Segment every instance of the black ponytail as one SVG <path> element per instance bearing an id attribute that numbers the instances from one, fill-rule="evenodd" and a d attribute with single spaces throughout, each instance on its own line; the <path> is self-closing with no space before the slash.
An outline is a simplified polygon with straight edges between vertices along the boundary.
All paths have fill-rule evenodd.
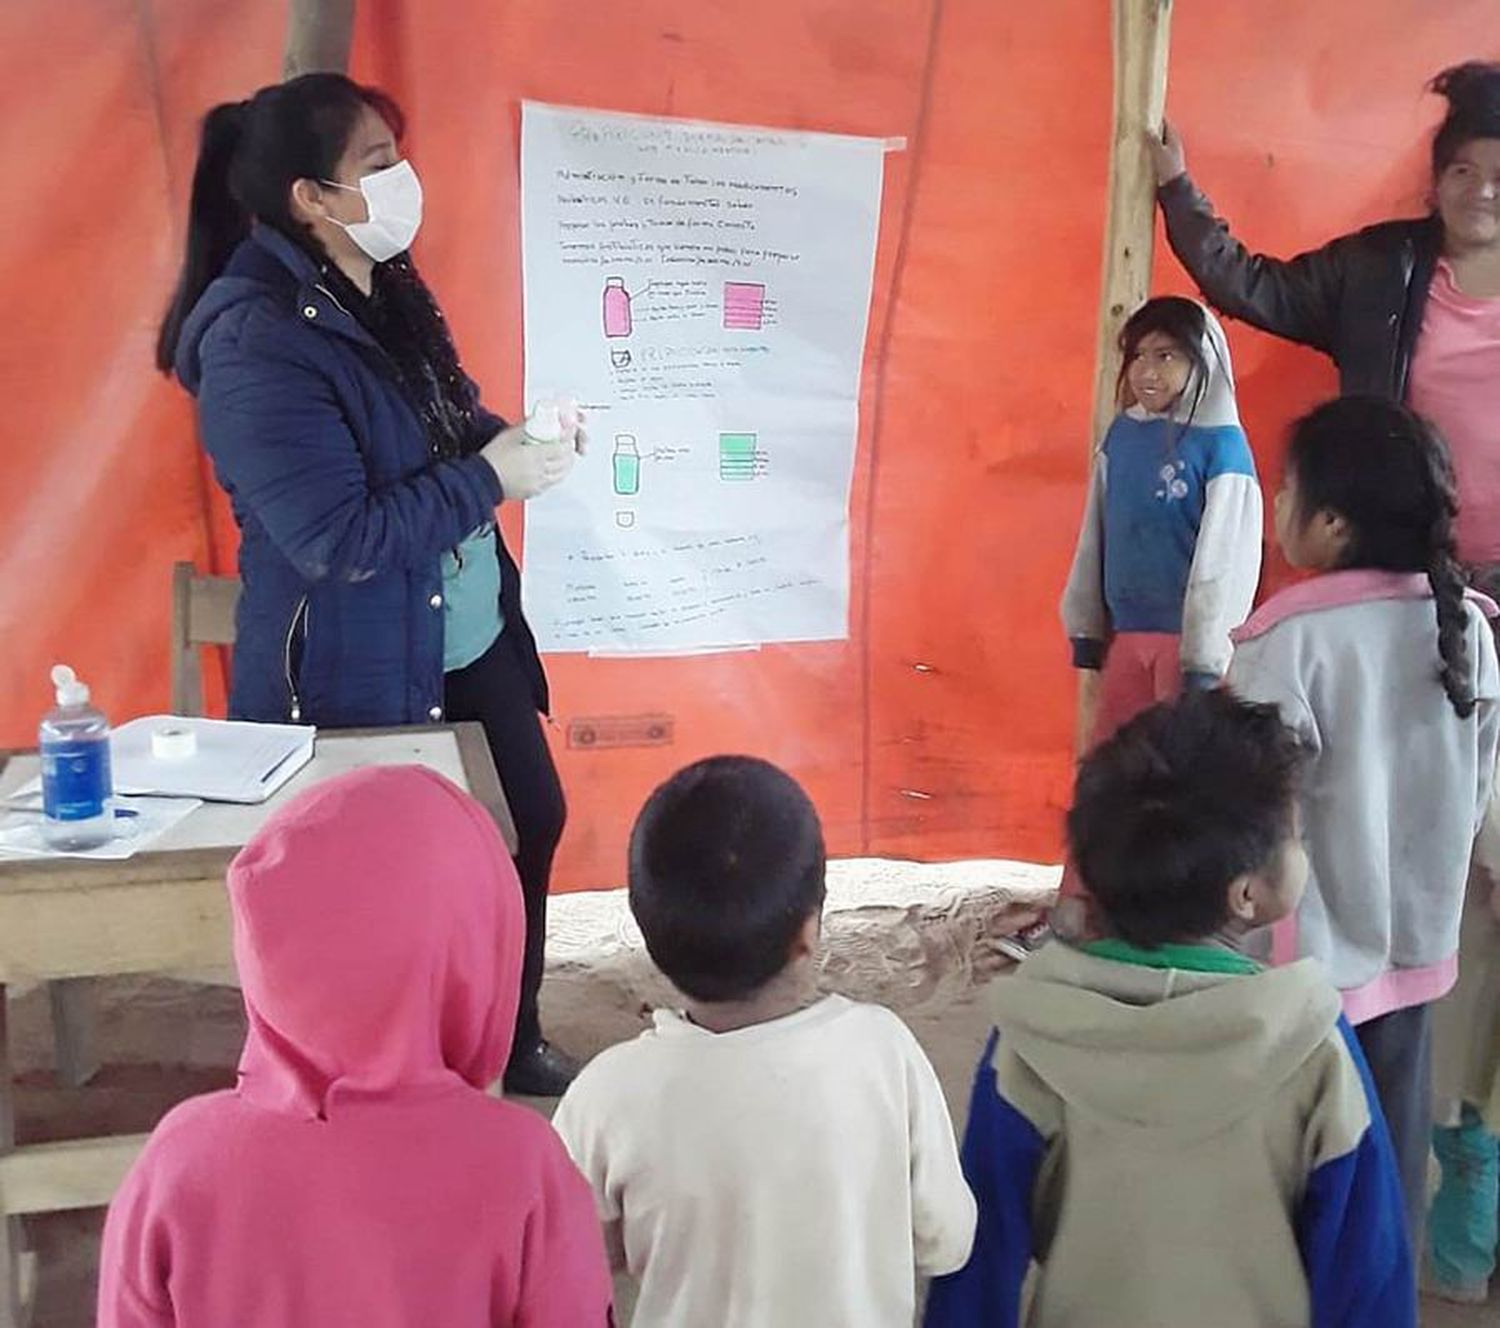
<path id="1" fill-rule="evenodd" d="M 161 372 L 171 372 L 183 322 L 208 283 L 221 272 L 234 248 L 249 231 L 249 217 L 231 193 L 229 185 L 230 166 L 242 140 L 249 102 L 218 105 L 204 118 L 198 159 L 192 181 L 185 256 L 176 291 L 160 328 L 155 359 Z"/>
<path id="2" fill-rule="evenodd" d="M 1454 474 L 1448 449 L 1431 425 L 1400 404 L 1375 396 L 1348 396 L 1320 405 L 1293 425 L 1286 464 L 1296 481 L 1300 522 L 1325 509 L 1344 518 L 1352 532 L 1342 566 L 1427 574 L 1436 606 L 1441 683 L 1457 715 L 1467 718 L 1474 712 L 1473 670 L 1469 656 L 1464 574 L 1456 556 L 1455 529 L 1458 507 Z"/>
<path id="3" fill-rule="evenodd" d="M 274 226 L 322 262 L 328 258 L 309 226 L 297 222 L 290 212 L 290 190 L 298 178 L 327 179 L 335 174 L 360 115 L 368 107 L 379 113 L 399 139 L 404 130 L 404 117 L 389 96 L 335 73 L 316 73 L 264 88 L 247 101 L 217 106 L 204 119 L 198 162 L 194 172 L 183 265 L 173 297 L 161 325 L 156 352 L 157 367 L 166 374 L 172 371 L 184 322 L 209 284 L 221 273 L 236 245 L 248 235 L 252 221 Z"/>
<path id="4" fill-rule="evenodd" d="M 1432 79 L 1429 89 L 1449 102 L 1448 112 L 1432 140 L 1432 159 L 1434 178 L 1442 175 L 1462 147 L 1476 139 L 1493 138 L 1500 139 L 1500 64 L 1471 60 L 1444 70 Z"/>

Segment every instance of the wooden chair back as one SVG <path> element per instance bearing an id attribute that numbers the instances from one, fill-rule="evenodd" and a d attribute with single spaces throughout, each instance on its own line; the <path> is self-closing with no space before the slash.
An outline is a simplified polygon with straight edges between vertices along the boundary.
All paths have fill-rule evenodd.
<path id="1" fill-rule="evenodd" d="M 200 576 L 192 563 L 180 562 L 175 565 L 173 573 L 172 652 L 172 705 L 175 715 L 202 716 L 205 707 L 201 653 L 203 647 L 231 645 L 235 639 L 235 613 L 241 590 L 240 579 L 232 577 Z"/>

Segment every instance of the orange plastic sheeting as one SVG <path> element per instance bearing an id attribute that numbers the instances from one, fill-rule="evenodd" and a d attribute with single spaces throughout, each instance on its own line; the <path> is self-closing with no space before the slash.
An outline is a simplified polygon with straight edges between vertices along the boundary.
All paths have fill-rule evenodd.
<path id="1" fill-rule="evenodd" d="M 450 315 L 469 366 L 501 412 L 517 410 L 521 379 L 517 154 L 520 98 L 660 114 L 907 138 L 909 150 L 889 156 L 853 499 L 853 606 L 850 641 L 673 661 L 553 659 L 557 750 L 573 813 L 556 875 L 560 889 L 619 883 L 627 828 L 649 787 L 687 759 L 722 750 L 756 751 L 789 766 L 815 794 L 835 853 L 1055 857 L 1068 782 L 1073 686 L 1055 610 L 1081 505 L 1111 100 L 1108 6 L 1101 0 L 1021 6 L 986 0 L 761 0 L 753 5 L 637 0 L 630 4 L 363 0 L 353 72 L 388 87 L 406 104 L 429 209 L 416 254 Z M 0 743 L 26 743 L 47 700 L 46 665 L 64 657 L 94 681 L 99 699 L 117 719 L 166 706 L 169 565 L 181 557 L 233 572 L 234 529 L 195 448 L 189 403 L 149 368 L 153 327 L 173 278 L 200 113 L 278 76 L 285 13 L 248 0 L 161 0 L 140 5 L 12 0 L 0 9 L 0 63 L 13 112 L 3 120 L 3 367 L 8 426 L 0 480 Z M 1425 76 L 1455 58 L 1493 54 L 1491 0 L 1432 7 L 1410 0 L 1269 0 L 1256 6 L 1180 6 L 1174 18 L 1172 98 L 1197 173 L 1250 239 L 1285 252 L 1421 200 Z M 1333 382 L 1315 357 L 1232 327 L 1246 415 L 1263 460 L 1271 464 L 1283 421 Z M 664 716 L 668 744 L 587 746 L 591 721 Z M 1167 259 L 1163 287 L 1185 288 Z M 626 731 L 650 743 L 651 722 Z"/>

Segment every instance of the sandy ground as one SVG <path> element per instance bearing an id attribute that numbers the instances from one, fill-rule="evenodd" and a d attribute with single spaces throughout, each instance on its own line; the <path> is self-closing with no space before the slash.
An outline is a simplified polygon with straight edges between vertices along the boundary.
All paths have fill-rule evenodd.
<path id="1" fill-rule="evenodd" d="M 995 941 L 1031 918 L 1037 898 L 1055 881 L 1055 871 L 1003 863 L 966 863 L 935 867 L 879 862 L 833 863 L 822 970 L 825 987 L 890 1005 L 908 1021 L 934 1063 L 960 1126 L 975 1059 L 989 1029 L 982 989 L 1010 967 Z M 228 1084 L 244 1027 L 237 991 L 143 977 L 110 981 L 99 990 L 100 1036 L 106 1065 L 82 1091 L 53 1086 L 45 995 L 39 990 L 13 997 L 11 1016 L 20 1076 L 18 1133 L 23 1142 L 148 1129 L 176 1100 Z M 670 991 L 650 966 L 618 892 L 554 900 L 543 1013 L 550 1037 L 580 1055 L 589 1055 L 644 1028 L 650 1006 L 670 1000 Z M 34 1328 L 83 1328 L 91 1323 L 101 1212 L 56 1214 L 28 1222 L 28 1236 L 41 1261 Z M 1423 1328 L 1500 1328 L 1499 1291 L 1487 1307 L 1463 1308 L 1423 1302 Z M 628 1309 L 629 1287 L 621 1285 L 622 1309 Z"/>

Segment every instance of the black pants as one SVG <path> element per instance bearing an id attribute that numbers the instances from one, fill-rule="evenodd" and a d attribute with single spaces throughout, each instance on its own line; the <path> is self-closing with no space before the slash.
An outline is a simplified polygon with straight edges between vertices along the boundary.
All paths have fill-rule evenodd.
<path id="1" fill-rule="evenodd" d="M 538 996 L 543 974 L 548 889 L 553 858 L 564 827 L 566 808 L 560 780 L 543 732 L 529 681 L 511 644 L 509 634 L 504 632 L 487 653 L 469 666 L 445 675 L 445 707 L 448 721 L 478 721 L 483 727 L 517 831 L 516 865 L 524 896 L 527 930 L 513 1058 L 530 1051 L 540 1039 Z"/>
<path id="2" fill-rule="evenodd" d="M 1358 1025 L 1355 1031 L 1366 1058 L 1391 1133 L 1405 1201 L 1414 1258 L 1421 1256 L 1427 1206 L 1427 1179 L 1433 1127 L 1431 1005 L 1423 1005 L 1402 1009 Z"/>

